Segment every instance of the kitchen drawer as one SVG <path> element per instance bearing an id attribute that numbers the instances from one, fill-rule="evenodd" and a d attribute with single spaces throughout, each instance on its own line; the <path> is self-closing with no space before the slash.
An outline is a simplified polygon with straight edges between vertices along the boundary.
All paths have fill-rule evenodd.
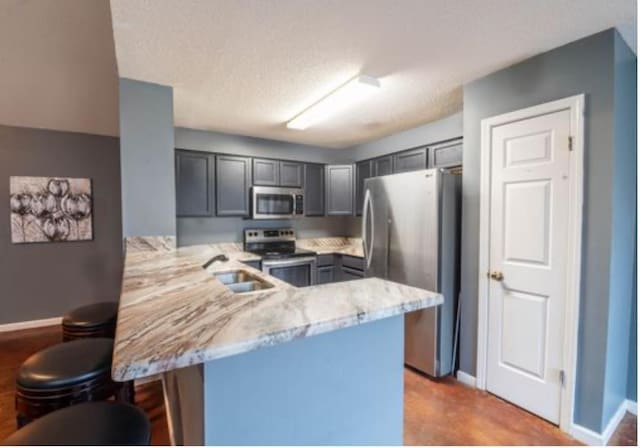
<path id="1" fill-rule="evenodd" d="M 344 266 L 343 265 L 341 269 L 342 273 L 342 280 L 344 281 L 360 279 L 364 278 L 364 273 L 360 270 L 352 269 Z"/>
<path id="2" fill-rule="evenodd" d="M 357 270 L 364 271 L 364 259 L 359 257 L 344 255 L 342 258 L 342 266 Z"/>
<path id="3" fill-rule="evenodd" d="M 319 254 L 321 255 L 317 255 L 317 266 L 331 266 L 335 264 L 335 256 L 332 254 Z"/>

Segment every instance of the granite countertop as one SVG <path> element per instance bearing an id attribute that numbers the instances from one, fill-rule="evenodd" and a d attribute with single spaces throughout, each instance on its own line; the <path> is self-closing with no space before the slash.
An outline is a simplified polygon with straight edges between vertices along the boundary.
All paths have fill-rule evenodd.
<path id="1" fill-rule="evenodd" d="M 363 253 L 362 238 L 341 237 L 328 237 L 326 238 L 302 239 L 296 241 L 296 245 L 301 248 L 314 251 L 320 254 L 333 254 L 331 253 L 360 257 L 364 257 Z"/>
<path id="2" fill-rule="evenodd" d="M 247 265 L 242 261 L 260 260 L 259 256 L 242 251 L 241 243 L 210 244 L 174 249 L 168 244 L 159 244 L 150 250 L 145 250 L 146 243 L 127 250 L 114 349 L 112 377 L 119 382 L 147 376 L 334 330 L 441 304 L 443 300 L 439 294 L 376 278 L 296 288 Z M 224 271 L 242 269 L 273 284 L 274 288 L 236 295 L 212 275 Z M 230 260 L 226 262 L 216 262 L 203 270 L 202 265 L 212 257 L 223 252 Z M 342 244 L 346 252 L 358 244 Z"/>

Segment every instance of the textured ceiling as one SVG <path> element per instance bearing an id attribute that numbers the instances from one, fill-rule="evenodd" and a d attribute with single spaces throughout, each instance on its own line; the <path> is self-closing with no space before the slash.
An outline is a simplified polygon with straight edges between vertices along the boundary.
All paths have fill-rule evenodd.
<path id="1" fill-rule="evenodd" d="M 66 0 L 0 0 L 0 123 L 13 126 L 32 127 L 107 135 L 118 135 L 118 79 L 109 5 L 108 1 Z"/>
<path id="2" fill-rule="evenodd" d="M 111 0 L 116 50 L 120 76 L 174 86 L 175 122 L 177 126 L 220 131 L 342 148 L 437 119 L 462 109 L 461 84 L 528 57 L 621 23 L 635 33 L 636 4 L 633 0 L 221 0 Z M 285 122 L 326 93 L 358 73 L 379 77 L 382 87 L 380 92 L 353 110 L 347 111 L 319 125 L 300 131 L 286 129 Z"/>

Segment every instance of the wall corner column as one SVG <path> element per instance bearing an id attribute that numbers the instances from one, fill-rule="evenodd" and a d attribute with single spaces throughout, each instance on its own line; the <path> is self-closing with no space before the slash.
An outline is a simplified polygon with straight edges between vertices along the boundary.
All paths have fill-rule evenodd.
<path id="1" fill-rule="evenodd" d="M 174 146 L 173 87 L 154 84 L 120 77 L 119 84 L 121 185 L 122 189 L 122 214 L 123 236 L 126 240 L 133 237 L 164 237 L 175 244 L 176 230 L 176 220 Z"/>

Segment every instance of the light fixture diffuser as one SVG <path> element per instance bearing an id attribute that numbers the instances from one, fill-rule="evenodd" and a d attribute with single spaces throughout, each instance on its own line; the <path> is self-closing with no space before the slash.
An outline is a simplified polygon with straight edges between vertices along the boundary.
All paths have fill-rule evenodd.
<path id="1" fill-rule="evenodd" d="M 326 119 L 330 116 L 335 114 L 362 100 L 378 90 L 380 86 L 379 80 L 373 77 L 365 75 L 360 75 L 353 78 L 323 98 L 300 113 L 287 123 L 287 128 L 301 130 Z"/>

